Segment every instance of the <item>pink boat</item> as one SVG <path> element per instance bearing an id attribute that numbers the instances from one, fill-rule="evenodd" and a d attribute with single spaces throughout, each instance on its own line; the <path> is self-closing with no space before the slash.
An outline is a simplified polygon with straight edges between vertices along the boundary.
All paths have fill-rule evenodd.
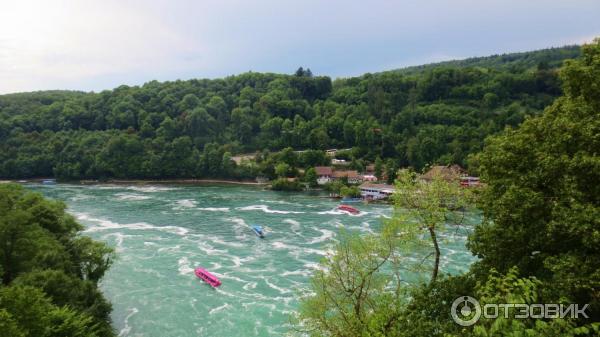
<path id="1" fill-rule="evenodd" d="M 339 208 L 337 209 L 348 212 L 352 214 L 359 214 L 360 212 L 359 210 L 351 206 L 345 205 L 341 205 L 337 207 Z"/>
<path id="2" fill-rule="evenodd" d="M 199 267 L 195 269 L 195 275 L 213 287 L 217 287 L 221 285 L 221 281 L 215 276 L 206 270 L 202 268 Z"/>

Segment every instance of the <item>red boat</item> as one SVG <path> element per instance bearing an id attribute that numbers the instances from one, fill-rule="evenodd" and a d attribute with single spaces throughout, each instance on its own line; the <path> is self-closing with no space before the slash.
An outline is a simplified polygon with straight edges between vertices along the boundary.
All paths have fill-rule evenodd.
<path id="1" fill-rule="evenodd" d="M 195 269 L 195 275 L 213 287 L 217 287 L 221 285 L 221 281 L 215 276 L 204 269 L 199 267 Z"/>
<path id="2" fill-rule="evenodd" d="M 347 205 L 341 205 L 337 207 L 339 208 L 337 209 L 348 212 L 352 214 L 359 214 L 360 212 L 359 210 L 351 206 Z"/>

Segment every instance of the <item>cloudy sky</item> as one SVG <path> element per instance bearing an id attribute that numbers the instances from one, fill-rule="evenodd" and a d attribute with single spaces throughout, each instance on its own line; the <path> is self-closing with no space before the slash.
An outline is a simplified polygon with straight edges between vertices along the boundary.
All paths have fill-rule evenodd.
<path id="1" fill-rule="evenodd" d="M 143 0 L 64 0 L 0 0 L 0 93 L 49 89 L 104 90 L 123 84 L 136 85 L 155 79 L 162 80 L 220 77 L 247 71 L 293 72 L 298 66 L 310 67 L 315 74 L 343 77 L 436 61 L 517 51 L 523 51 L 590 41 L 600 34 L 600 1 L 596 0 L 372 0 L 368 1 L 308 0 L 295 1 L 277 0 Z"/>

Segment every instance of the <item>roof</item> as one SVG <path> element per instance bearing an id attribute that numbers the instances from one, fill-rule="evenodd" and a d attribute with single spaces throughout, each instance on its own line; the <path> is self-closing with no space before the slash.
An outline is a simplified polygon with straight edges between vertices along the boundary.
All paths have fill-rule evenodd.
<path id="1" fill-rule="evenodd" d="M 395 186 L 387 184 L 379 184 L 369 183 L 367 182 L 362 184 L 358 187 L 361 189 L 368 189 L 387 190 L 392 190 L 392 192 L 395 188 Z"/>
<path id="2" fill-rule="evenodd" d="M 320 166 L 316 166 L 315 169 L 317 175 L 320 176 L 332 175 L 332 168 L 330 167 Z"/>
<path id="3" fill-rule="evenodd" d="M 351 178 L 358 178 L 359 176 L 358 172 L 354 170 L 342 170 L 338 171 L 334 171 L 332 175 L 336 178 L 340 178 L 344 177 Z"/>
<path id="4" fill-rule="evenodd" d="M 429 181 L 433 180 L 437 175 L 443 179 L 448 181 L 453 180 L 457 180 L 466 172 L 463 168 L 458 165 L 453 165 L 443 166 L 435 166 L 431 167 L 428 171 L 421 176 L 422 179 Z"/>

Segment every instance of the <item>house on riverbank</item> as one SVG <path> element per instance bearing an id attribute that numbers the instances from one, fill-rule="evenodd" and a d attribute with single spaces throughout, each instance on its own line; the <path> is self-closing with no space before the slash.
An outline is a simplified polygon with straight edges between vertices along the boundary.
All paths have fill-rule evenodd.
<path id="1" fill-rule="evenodd" d="M 421 179 L 428 182 L 432 181 L 437 175 L 444 180 L 449 181 L 447 182 L 454 181 L 460 181 L 461 176 L 466 175 L 466 171 L 460 166 L 455 164 L 456 165 L 446 165 L 448 166 L 441 165 L 433 166 L 426 172 L 419 177 Z"/>
<path id="2" fill-rule="evenodd" d="M 480 186 L 480 181 L 478 177 L 469 176 L 467 173 L 468 172 L 458 165 L 449 165 L 447 166 L 435 166 L 431 167 L 429 171 L 420 176 L 420 180 L 421 179 L 428 182 L 433 180 L 437 176 L 441 177 L 444 180 L 450 182 L 459 182 L 461 186 L 466 187 L 473 187 Z"/>
<path id="3" fill-rule="evenodd" d="M 333 179 L 336 180 L 347 178 L 348 183 L 353 184 L 358 184 L 362 182 L 363 180 L 361 175 L 355 170 L 337 170 L 333 171 Z"/>
<path id="4" fill-rule="evenodd" d="M 318 185 L 324 185 L 332 181 L 332 179 L 333 171 L 331 167 L 325 166 L 317 166 L 316 165 L 315 170 L 317 177 L 317 181 Z"/>

